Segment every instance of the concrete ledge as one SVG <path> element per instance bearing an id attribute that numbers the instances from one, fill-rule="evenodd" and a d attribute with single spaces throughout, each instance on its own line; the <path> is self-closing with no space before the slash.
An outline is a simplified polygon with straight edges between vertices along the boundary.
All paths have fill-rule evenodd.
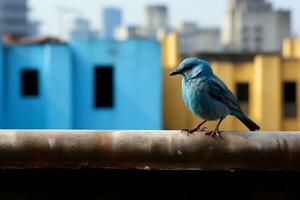
<path id="1" fill-rule="evenodd" d="M 176 170 L 231 170 L 296 171 L 300 171 L 300 132 L 223 132 L 223 139 L 214 139 L 204 135 L 200 132 L 190 136 L 188 136 L 178 131 L 94 131 L 84 130 L 80 131 L 68 130 L 45 130 L 41 131 L 33 130 L 24 131 L 6 130 L 0 131 L 0 169 L 55 168 L 106 168 L 113 169 Z"/>

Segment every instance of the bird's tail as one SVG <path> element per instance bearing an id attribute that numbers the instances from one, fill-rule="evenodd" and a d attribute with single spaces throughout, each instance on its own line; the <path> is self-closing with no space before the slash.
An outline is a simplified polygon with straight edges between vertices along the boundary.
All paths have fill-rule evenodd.
<path id="1" fill-rule="evenodd" d="M 260 127 L 247 116 L 243 113 L 241 112 L 237 112 L 232 115 L 236 116 L 250 131 L 255 131 L 260 129 Z"/>

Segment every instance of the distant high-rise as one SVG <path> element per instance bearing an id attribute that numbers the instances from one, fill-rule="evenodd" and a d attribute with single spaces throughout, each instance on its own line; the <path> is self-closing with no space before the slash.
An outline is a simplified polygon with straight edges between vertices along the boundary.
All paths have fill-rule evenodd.
<path id="1" fill-rule="evenodd" d="M 168 10 L 166 6 L 162 5 L 151 5 L 146 8 L 145 24 L 147 29 L 148 29 L 150 37 L 151 36 L 157 37 L 160 35 L 166 34 L 167 33 L 169 29 L 168 18 Z"/>
<path id="2" fill-rule="evenodd" d="M 276 52 L 281 51 L 281 46 L 284 38 L 289 37 L 291 34 L 290 11 L 273 9 L 271 4 L 265 0 L 229 0 L 229 5 L 226 14 L 224 24 L 222 31 L 222 43 L 225 48 L 232 51 L 259 52 Z"/>
<path id="3" fill-rule="evenodd" d="M 193 22 L 184 22 L 179 30 L 180 36 L 180 52 L 184 54 L 201 53 L 214 53 L 219 52 L 221 51 L 220 34 L 220 29 L 215 27 L 198 27 L 197 23 Z"/>
<path id="4" fill-rule="evenodd" d="M 109 7 L 111 8 L 106 8 L 104 9 L 102 14 L 103 36 L 106 39 L 113 39 L 114 37 L 114 33 L 117 27 L 121 25 L 122 23 L 122 11 L 120 10 L 121 9 Z"/>
<path id="5" fill-rule="evenodd" d="M 27 0 L 1 0 L 0 3 L 0 34 L 7 33 L 16 36 L 25 36 L 29 34 L 29 30 L 30 24 L 27 17 L 28 8 L 27 7 Z"/>
<path id="6" fill-rule="evenodd" d="M 29 23 L 29 29 L 27 33 L 28 33 L 28 36 L 35 37 L 33 36 L 38 36 L 39 34 L 40 23 L 41 24 L 39 21 L 32 21 L 30 22 Z"/>
<path id="7" fill-rule="evenodd" d="M 84 38 L 89 39 L 87 38 L 92 38 L 96 37 L 96 33 L 95 32 L 91 30 L 91 28 L 89 20 L 79 17 L 75 19 L 73 27 L 71 32 L 71 36 L 74 38 Z"/>
<path id="8" fill-rule="evenodd" d="M 115 34 L 115 39 L 120 40 L 138 39 L 144 39 L 149 38 L 147 31 L 144 27 L 139 26 L 135 26 L 131 25 L 129 26 L 120 26 L 116 29 Z"/>

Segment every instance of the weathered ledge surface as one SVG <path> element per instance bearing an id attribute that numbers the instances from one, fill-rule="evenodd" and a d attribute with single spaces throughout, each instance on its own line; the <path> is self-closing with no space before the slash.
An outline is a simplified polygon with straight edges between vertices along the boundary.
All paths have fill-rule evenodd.
<path id="1" fill-rule="evenodd" d="M 198 132 L 193 135 L 189 136 L 179 131 L 102 131 L 80 130 L 0 130 L 0 169 L 21 169 L 44 168 L 69 168 L 130 169 L 161 170 L 234 170 L 293 171 L 300 171 L 300 132 L 224 132 L 221 139 L 216 139 L 206 136 L 202 133 Z"/>

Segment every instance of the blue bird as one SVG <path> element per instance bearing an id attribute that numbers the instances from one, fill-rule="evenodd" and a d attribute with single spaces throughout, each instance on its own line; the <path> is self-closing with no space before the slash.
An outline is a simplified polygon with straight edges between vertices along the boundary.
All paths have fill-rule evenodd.
<path id="1" fill-rule="evenodd" d="M 213 72 L 208 62 L 197 58 L 186 58 L 169 76 L 179 75 L 179 74 L 183 76 L 182 83 L 182 96 L 185 103 L 189 110 L 197 116 L 205 120 L 193 129 L 184 129 L 181 131 L 186 131 L 190 134 L 199 130 L 205 130 L 205 128 L 201 128 L 204 123 L 213 120 L 219 120 L 215 129 L 211 131 L 206 132 L 206 135 L 220 137 L 219 127 L 223 119 L 228 115 L 232 115 L 236 117 L 251 131 L 259 130 L 261 128 L 242 112 L 237 98 L 228 88 L 223 81 L 218 78 Z"/>

